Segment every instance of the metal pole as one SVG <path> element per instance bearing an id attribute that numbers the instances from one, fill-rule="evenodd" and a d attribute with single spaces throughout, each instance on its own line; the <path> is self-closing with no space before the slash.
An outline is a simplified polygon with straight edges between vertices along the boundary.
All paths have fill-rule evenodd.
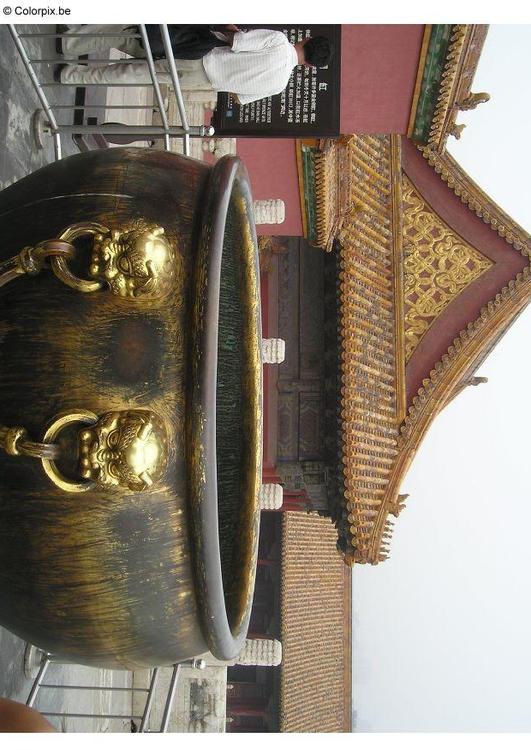
<path id="1" fill-rule="evenodd" d="M 84 86 L 95 86 L 116 87 L 120 88 L 127 87 L 134 87 L 139 88 L 152 87 L 152 83 L 139 83 L 141 82 L 130 83 L 116 82 L 118 83 L 103 82 L 84 84 L 69 82 L 50 82 L 46 83 L 42 83 L 40 88 L 48 88 L 62 86 L 62 87 L 69 86 L 73 86 L 77 87 Z"/>
<path id="2" fill-rule="evenodd" d="M 49 655 L 46 655 L 42 662 L 41 666 L 37 675 L 35 679 L 27 700 L 26 705 L 31 708 L 34 705 L 37 695 L 41 680 L 42 680 L 47 670 L 50 663 Z"/>
<path id="3" fill-rule="evenodd" d="M 90 690 L 94 691 L 98 690 L 103 691 L 117 691 L 140 692 L 148 693 L 150 689 L 146 688 L 123 687 L 109 686 L 88 686 L 70 685 L 48 684 L 42 683 L 39 688 L 49 688 L 69 690 Z"/>
<path id="4" fill-rule="evenodd" d="M 165 704 L 160 730 L 161 733 L 165 733 L 168 727 L 171 709 L 174 701 L 181 665 L 179 664 L 174 665 L 174 666 L 170 684 Z"/>
<path id="5" fill-rule="evenodd" d="M 139 733 L 145 732 L 148 722 L 154 696 L 154 693 L 158 677 L 158 668 L 154 668 L 149 688 L 149 691 L 139 729 Z"/>
<path id="6" fill-rule="evenodd" d="M 185 155 L 189 155 L 189 139 L 186 138 L 186 135 L 190 130 L 185 110 L 184 102 L 180 86 L 172 48 L 167 25 L 161 23 L 160 29 L 173 86 L 180 115 L 182 127 L 186 133 L 183 139 L 183 150 Z"/>
<path id="7" fill-rule="evenodd" d="M 145 54 L 149 70 L 151 76 L 160 114 L 165 131 L 165 149 L 169 151 L 170 149 L 169 125 L 157 76 L 157 74 L 147 33 L 146 28 L 144 24 L 140 24 L 139 29 L 142 39 Z"/>
<path id="8" fill-rule="evenodd" d="M 108 110 L 112 109 L 115 110 L 132 110 L 153 109 L 157 109 L 158 105 L 155 104 L 151 105 L 112 105 L 104 104 L 106 105 L 98 104 L 85 104 L 81 105 L 51 105 L 52 110 L 76 110 L 95 109 L 99 110 L 103 109 Z"/>
<path id="9" fill-rule="evenodd" d="M 43 86 L 39 82 L 38 78 L 34 70 L 16 29 L 13 24 L 8 24 L 8 28 L 19 53 L 25 66 L 43 109 L 47 117 L 53 136 L 55 154 L 57 159 L 61 159 L 61 145 L 58 125 L 54 115 L 43 90 Z"/>
<path id="10" fill-rule="evenodd" d="M 60 160 L 62 157 L 62 149 L 60 136 L 60 132 L 56 131 L 58 132 L 53 132 L 54 151 L 56 160 Z"/>
<path id="11" fill-rule="evenodd" d="M 22 38 L 70 38 L 87 37 L 87 33 L 68 33 L 60 34 L 48 32 L 44 33 L 35 33 L 22 33 L 18 36 Z M 130 33 L 120 32 L 120 37 L 125 38 L 139 39 L 141 34 L 135 33 Z M 108 37 L 116 37 L 116 32 L 109 32 L 107 33 L 99 33 L 94 36 L 105 38 Z"/>
<path id="12" fill-rule="evenodd" d="M 119 60 L 107 58 L 103 59 L 95 59 L 95 58 L 79 60 L 80 59 L 48 58 L 44 58 L 42 59 L 30 59 L 30 63 L 57 64 L 59 63 L 64 64 L 73 64 L 78 65 L 81 63 L 84 65 L 101 65 L 119 62 L 121 64 L 130 64 L 138 62 L 138 58 L 120 58 Z"/>
<path id="13" fill-rule="evenodd" d="M 70 133 L 77 134 L 104 134 L 126 136 L 132 135 L 142 137 L 140 136 L 161 137 L 167 133 L 164 128 L 160 126 L 132 126 L 116 123 L 118 124 L 86 125 L 67 125 L 61 126 L 61 131 L 66 134 Z M 212 135 L 210 126 L 192 126 L 189 131 L 189 135 L 197 137 L 203 137 Z M 183 137 L 185 134 L 180 126 L 171 126 L 168 134 L 172 137 Z"/>
<path id="14" fill-rule="evenodd" d="M 140 719 L 143 718 L 139 715 L 132 715 L 128 714 L 124 715 L 110 714 L 93 714 L 73 713 L 51 712 L 45 711 L 41 711 L 42 714 L 48 716 L 57 716 L 73 718 L 100 719 L 106 718 L 109 719 Z"/>

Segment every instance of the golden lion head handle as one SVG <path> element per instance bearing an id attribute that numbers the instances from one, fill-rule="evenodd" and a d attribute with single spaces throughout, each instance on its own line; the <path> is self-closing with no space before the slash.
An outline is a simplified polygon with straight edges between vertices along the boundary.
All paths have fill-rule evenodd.
<path id="1" fill-rule="evenodd" d="M 175 273 L 176 253 L 166 237 L 162 227 L 148 223 L 141 218 L 116 229 L 111 229 L 95 223 L 83 223 L 70 226 L 60 235 L 60 239 L 71 243 L 79 237 L 90 235 L 94 238 L 89 272 L 94 281 L 87 281 L 74 276 L 69 269 L 67 261 L 62 258 L 53 258 L 51 263 L 54 273 L 66 284 L 76 289 L 89 292 L 108 285 L 113 293 L 123 298 L 136 298 L 157 299 L 165 296 L 172 290 Z"/>
<path id="2" fill-rule="evenodd" d="M 101 290 L 107 286 L 113 294 L 125 298 L 155 300 L 165 297 L 173 289 L 178 257 L 174 247 L 168 240 L 162 227 L 147 222 L 143 219 L 138 219 L 116 228 L 110 228 L 94 222 L 85 222 L 69 226 L 54 240 L 48 240 L 33 247 L 26 247 L 16 256 L 0 264 L 0 287 L 18 276 L 26 274 L 34 275 L 42 270 L 45 260 L 49 258 L 51 267 L 57 277 L 68 286 L 85 293 Z M 73 240 L 88 236 L 93 238 L 89 270 L 90 279 L 79 278 L 71 270 L 68 263 L 75 251 Z"/>
<path id="3" fill-rule="evenodd" d="M 107 413 L 100 418 L 95 425 L 88 427 L 79 433 L 79 445 L 81 474 L 84 478 L 106 487 L 126 487 L 133 491 L 140 491 L 150 487 L 159 476 L 167 449 L 167 441 L 164 427 L 160 421 L 152 412 L 140 410 L 132 410 L 123 412 L 116 411 Z"/>
<path id="4" fill-rule="evenodd" d="M 25 429 L 0 427 L 0 446 L 10 455 L 24 455 L 40 458 L 45 472 L 55 485 L 68 492 L 83 492 L 97 488 L 109 490 L 118 489 L 139 492 L 149 488 L 160 478 L 166 464 L 168 447 L 167 432 L 161 419 L 150 410 L 133 410 L 108 412 L 99 417 L 92 412 L 83 410 L 58 415 L 46 430 L 41 443 L 29 442 Z M 80 481 L 76 482 L 65 478 L 58 469 L 57 462 L 60 457 L 60 449 L 56 442 L 62 430 L 72 424 L 84 425 L 78 435 Z"/>

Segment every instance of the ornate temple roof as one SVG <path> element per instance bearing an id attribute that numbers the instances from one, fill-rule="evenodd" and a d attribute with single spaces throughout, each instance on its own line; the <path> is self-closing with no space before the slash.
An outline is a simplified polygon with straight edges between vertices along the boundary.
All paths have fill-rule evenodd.
<path id="1" fill-rule="evenodd" d="M 459 138 L 465 125 L 456 123 L 460 111 L 474 109 L 491 98 L 487 92 L 472 92 L 471 88 L 488 30 L 488 25 L 440 24 L 425 26 L 408 126 L 407 137 L 418 146 L 427 147 L 432 154 L 445 152 L 449 135 Z M 350 209 L 350 182 L 354 175 L 338 168 L 339 151 L 335 148 L 338 142 L 326 139 L 298 140 L 297 155 L 302 216 L 304 235 L 309 242 L 330 251 L 336 226 Z M 327 185 L 326 191 L 316 186 Z M 350 136 L 341 136 L 339 143 L 343 140 Z"/>
<path id="2" fill-rule="evenodd" d="M 336 531 L 328 519 L 296 512 L 284 512 L 283 517 L 282 540 L 283 549 L 281 579 L 281 637 L 283 652 L 280 682 L 280 729 L 284 732 L 351 732 L 351 633 L 351 572 L 336 553 Z"/>
<path id="3" fill-rule="evenodd" d="M 337 254 L 341 385 L 340 394 L 344 516 L 336 521 L 345 561 L 375 564 L 387 557 L 393 521 L 405 505 L 399 488 L 421 441 L 436 415 L 468 384 L 478 384 L 472 374 L 523 308 L 531 301 L 531 238 L 472 181 L 449 154 L 430 147 L 421 149 L 399 136 L 351 136 L 320 144 L 314 153 L 317 242 Z"/>
<path id="4" fill-rule="evenodd" d="M 419 145 L 426 146 L 440 152 L 444 150 L 447 139 L 450 134 L 459 137 L 463 125 L 456 125 L 456 119 L 460 110 L 468 110 L 489 99 L 489 95 L 484 92 L 472 94 L 471 86 L 488 29 L 487 25 L 459 25 L 440 24 L 436 25 L 426 25 L 415 87 L 407 136 Z"/>

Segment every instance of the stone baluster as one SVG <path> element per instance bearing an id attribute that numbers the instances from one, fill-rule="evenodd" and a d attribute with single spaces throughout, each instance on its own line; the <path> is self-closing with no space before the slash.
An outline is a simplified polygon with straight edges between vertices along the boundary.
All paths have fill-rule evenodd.
<path id="1" fill-rule="evenodd" d="M 256 224 L 280 224 L 284 222 L 285 218 L 285 204 L 283 200 L 279 199 L 269 199 L 267 200 L 256 200 L 253 202 L 253 206 Z"/>
<path id="2" fill-rule="evenodd" d="M 260 495 L 260 510 L 277 510 L 281 508 L 283 503 L 283 489 L 280 484 L 270 483 L 262 484 Z"/>
<path id="3" fill-rule="evenodd" d="M 246 639 L 245 644 L 239 655 L 235 660 L 235 663 L 240 665 L 261 666 L 277 666 L 281 664 L 282 658 L 282 645 L 277 639 L 257 638 L 255 639 Z"/>
<path id="4" fill-rule="evenodd" d="M 283 362 L 285 358 L 285 341 L 282 339 L 276 338 L 262 339 L 262 362 L 265 364 L 279 364 Z"/>
<path id="5" fill-rule="evenodd" d="M 203 141 L 202 147 L 204 152 L 209 151 L 216 159 L 220 159 L 222 156 L 229 155 L 236 155 L 236 138 L 226 138 L 214 137 Z"/>

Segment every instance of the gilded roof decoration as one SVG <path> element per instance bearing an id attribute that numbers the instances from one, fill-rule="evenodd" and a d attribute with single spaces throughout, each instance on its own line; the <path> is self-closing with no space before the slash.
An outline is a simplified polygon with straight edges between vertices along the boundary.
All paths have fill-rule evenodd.
<path id="1" fill-rule="evenodd" d="M 456 89 L 460 64 L 465 47 L 465 43 L 471 32 L 471 28 L 464 25 L 457 25 L 452 28 L 452 34 L 448 48 L 444 70 L 442 74 L 437 101 L 429 133 L 428 145 L 438 147 L 444 144 L 444 128 L 448 113 L 452 106 L 452 95 Z"/>
<path id="2" fill-rule="evenodd" d="M 426 145 L 428 141 L 442 76 L 444 72 L 446 57 L 453 27 L 449 24 L 440 24 L 436 25 L 426 25 L 424 35 L 415 87 L 408 131 L 408 135 L 414 142 Z"/>
<path id="3" fill-rule="evenodd" d="M 464 384 L 476 382 L 472 374 L 518 315 L 531 301 L 531 237 L 487 197 L 448 154 L 438 155 L 425 148 L 422 153 L 432 164 L 441 177 L 461 198 L 464 203 L 526 257 L 530 259 L 530 264 L 504 287 L 481 310 L 479 317 L 462 330 L 442 358 L 437 362 L 413 399 L 399 433 L 396 459 L 389 473 L 389 480 L 382 495 L 382 501 L 373 523 L 367 555 L 367 561 L 376 562 L 381 558 L 382 541 L 388 532 L 392 503 L 399 503 L 402 496 L 398 494 L 403 480 L 414 456 L 427 430 L 437 415 L 454 397 Z"/>
<path id="4" fill-rule="evenodd" d="M 472 366 L 476 368 L 480 364 L 480 360 L 490 352 L 489 343 L 496 343 L 499 337 L 509 326 L 518 314 L 531 300 L 531 264 L 508 283 L 488 304 L 483 307 L 478 318 L 469 324 L 454 340 L 447 352 L 435 365 L 428 378 L 423 381 L 423 385 L 414 398 L 405 421 L 402 426 L 399 442 L 402 449 L 414 436 L 415 427 L 425 415 L 425 407 L 428 399 L 434 395 L 435 389 L 444 389 L 444 396 L 437 399 L 438 411 L 454 397 L 455 389 Z"/>
<path id="5" fill-rule="evenodd" d="M 348 161 L 348 171 L 350 175 L 350 212 L 338 231 L 341 347 L 341 405 L 345 499 L 350 535 L 345 557 L 348 562 L 368 562 L 374 531 L 374 523 L 379 514 L 392 467 L 396 459 L 399 420 L 397 395 L 399 390 L 396 347 L 396 315 L 394 273 L 392 154 L 392 145 L 390 136 L 351 136 L 342 154 Z M 391 522 L 380 540 L 377 559 L 386 559 Z"/>
<path id="6" fill-rule="evenodd" d="M 339 198 L 338 193 L 339 189 L 338 178 L 339 171 L 337 163 L 338 153 L 337 148 L 327 147 L 323 150 L 317 151 L 315 155 L 315 172 L 318 185 L 327 185 L 326 190 L 319 190 L 316 194 L 317 209 L 316 214 L 316 245 L 322 247 L 329 252 L 332 247 Z"/>
<path id="7" fill-rule="evenodd" d="M 458 295 L 492 266 L 492 262 L 459 236 L 427 205 L 408 178 L 404 174 L 402 196 L 403 202 L 404 295 L 405 309 L 405 334 L 406 360 L 409 361 L 419 342 L 437 318 Z"/>
<path id="8" fill-rule="evenodd" d="M 495 203 L 468 175 L 448 152 L 441 154 L 427 148 L 420 148 L 421 153 L 439 176 L 470 209 L 510 244 L 518 250 L 525 256 L 531 258 L 531 236 Z"/>
<path id="9" fill-rule="evenodd" d="M 469 377 L 481 363 L 519 314 L 531 301 L 531 265 L 507 284 L 482 310 L 479 317 L 462 330 L 441 360 L 437 362 L 412 401 L 405 421 L 401 428 L 398 444 L 397 460 L 390 474 L 389 484 L 386 489 L 386 497 L 396 497 L 402 482 L 421 442 L 436 416 L 451 401 L 462 384 L 469 382 L 478 383 Z M 384 502 L 374 525 L 372 543 L 369 554 L 374 560 L 378 554 L 381 536 L 385 532 L 388 519 Z"/>
<path id="10" fill-rule="evenodd" d="M 315 187 L 318 214 L 323 209 L 328 245 L 333 244 L 338 257 L 338 280 L 341 389 L 340 393 L 344 518 L 338 528 L 345 561 L 375 564 L 387 558 L 394 519 L 404 507 L 405 496 L 399 493 L 406 472 L 422 438 L 434 418 L 465 384 L 474 382 L 474 370 L 531 297 L 531 272 L 528 267 L 504 288 L 459 335 L 406 407 L 404 379 L 406 356 L 410 361 L 418 342 L 440 314 L 494 264 L 436 215 L 401 169 L 399 136 L 353 136 L 344 137 L 325 152 L 328 167 Z M 426 148 L 420 151 L 438 174 L 471 210 L 531 262 L 531 237 L 486 196 L 449 155 Z"/>
<path id="11" fill-rule="evenodd" d="M 459 24 L 451 26 L 440 24 L 426 27 L 424 41 L 422 47 L 408 131 L 408 135 L 414 142 L 440 152 L 444 150 L 449 134 L 459 137 L 464 125 L 457 125 L 456 120 L 460 110 L 471 109 L 489 100 L 489 95 L 485 92 L 471 93 L 471 85 L 488 29 L 488 25 L 469 25 Z"/>
<path id="12" fill-rule="evenodd" d="M 350 203 L 350 181 L 352 177 L 349 171 L 339 168 L 339 161 L 345 158 L 343 152 L 349 148 L 350 136 L 337 139 L 305 140 L 297 140 L 297 159 L 301 192 L 301 204 L 304 235 L 309 242 L 330 252 L 336 235 L 340 231 L 341 225 L 347 221 L 352 211 Z"/>
<path id="13" fill-rule="evenodd" d="M 315 193 L 316 185 L 321 183 L 316 179 L 315 162 L 315 154 L 316 150 L 314 141 L 300 140 L 297 143 L 297 161 L 301 207 L 301 214 L 303 226 L 303 233 L 307 240 L 312 244 L 316 244 L 317 240 L 316 217 L 316 198 Z"/>

